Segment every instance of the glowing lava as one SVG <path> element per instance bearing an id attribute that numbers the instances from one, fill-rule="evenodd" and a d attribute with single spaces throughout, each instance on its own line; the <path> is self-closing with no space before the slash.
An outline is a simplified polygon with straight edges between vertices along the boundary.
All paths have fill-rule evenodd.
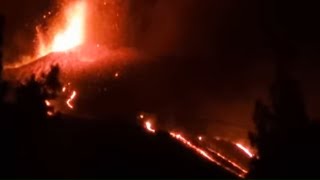
<path id="1" fill-rule="evenodd" d="M 236 146 L 244 152 L 251 158 L 254 157 L 254 154 L 250 152 L 250 150 L 242 145 L 243 144 L 237 143 Z"/>
<path id="2" fill-rule="evenodd" d="M 222 167 L 226 170 L 238 176 L 239 177 L 244 178 L 245 176 L 248 172 L 249 171 L 239 165 L 235 162 L 219 153 L 209 148 L 210 149 L 207 148 L 206 150 L 194 144 L 185 137 L 180 134 L 181 133 L 176 133 L 172 131 L 170 132 L 169 130 L 169 134 L 174 138 L 189 148 L 193 150 L 206 159 L 215 164 Z M 149 121 L 145 121 L 144 124 L 145 129 L 149 132 L 154 133 L 156 132 L 156 129 L 151 125 L 153 124 Z M 146 117 L 142 114 L 140 114 L 138 118 L 143 119 Z M 200 141 L 204 140 L 202 136 L 198 136 L 198 140 Z M 224 163 L 221 162 L 221 158 L 222 159 L 229 164 L 229 166 Z"/>
<path id="3" fill-rule="evenodd" d="M 150 121 L 146 121 L 148 122 L 145 122 L 145 126 L 148 131 L 154 133 L 155 133 L 155 129 L 153 129 L 152 124 Z"/>
<path id="4" fill-rule="evenodd" d="M 38 57 L 44 56 L 52 52 L 61 52 L 69 50 L 80 45 L 84 43 L 85 39 L 85 32 L 87 4 L 85 0 L 78 0 L 72 4 L 65 10 L 64 14 L 64 18 L 66 22 L 64 27 L 57 28 L 57 32 L 52 36 L 52 42 L 44 42 L 44 37 L 43 39 L 42 34 L 37 28 L 39 41 Z"/>
<path id="5" fill-rule="evenodd" d="M 214 152 L 212 152 L 220 157 L 223 157 L 223 159 L 230 163 L 230 161 L 232 165 L 242 171 L 241 175 L 232 169 L 224 165 L 215 159 L 213 158 L 215 157 L 210 156 L 210 154 L 201 148 L 200 148 L 193 144 L 180 134 L 172 132 L 170 132 L 170 135 L 184 144 L 195 151 L 201 155 L 205 158 L 214 163 L 222 167 L 232 173 L 242 178 L 243 178 L 248 171 L 245 170 L 235 163 L 218 153 Z"/>
<path id="6" fill-rule="evenodd" d="M 66 104 L 67 104 L 69 108 L 73 109 L 75 107 L 70 103 L 73 101 L 77 94 L 76 91 L 73 91 L 70 97 L 66 102 Z"/>
<path id="7" fill-rule="evenodd" d="M 45 103 L 48 107 L 52 105 L 51 104 L 48 100 L 45 100 Z"/>

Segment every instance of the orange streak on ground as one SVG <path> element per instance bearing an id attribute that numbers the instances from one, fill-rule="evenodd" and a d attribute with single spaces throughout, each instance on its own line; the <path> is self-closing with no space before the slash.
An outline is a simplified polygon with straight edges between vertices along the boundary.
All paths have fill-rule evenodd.
<path id="1" fill-rule="evenodd" d="M 70 97 L 66 102 L 66 103 L 70 109 L 73 109 L 75 107 L 70 103 L 73 101 L 77 94 L 76 91 L 73 91 L 71 96 Z"/>

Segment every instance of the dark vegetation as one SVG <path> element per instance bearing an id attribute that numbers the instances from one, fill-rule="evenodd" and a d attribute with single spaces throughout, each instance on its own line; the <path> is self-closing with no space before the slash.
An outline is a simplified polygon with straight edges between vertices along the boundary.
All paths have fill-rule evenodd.
<path id="1" fill-rule="evenodd" d="M 279 72 L 274 83 L 271 88 L 270 93 L 270 105 L 267 105 L 260 101 L 256 102 L 253 119 L 256 127 L 256 132 L 248 134 L 252 143 L 259 150 L 259 155 L 257 159 L 253 160 L 251 172 L 248 177 L 261 178 L 318 178 L 319 176 L 316 165 L 320 159 L 319 153 L 320 148 L 316 140 L 320 138 L 320 128 L 319 124 L 311 120 L 306 113 L 302 95 L 297 82 L 293 80 L 288 76 Z"/>

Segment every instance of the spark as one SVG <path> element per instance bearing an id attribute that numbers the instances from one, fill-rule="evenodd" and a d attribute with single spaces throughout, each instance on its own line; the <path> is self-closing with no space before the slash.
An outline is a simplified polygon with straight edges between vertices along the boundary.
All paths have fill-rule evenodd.
<path id="1" fill-rule="evenodd" d="M 202 136 L 198 136 L 198 140 L 201 141 L 203 140 L 203 137 Z"/>
<path id="2" fill-rule="evenodd" d="M 66 87 L 63 87 L 62 90 L 62 92 L 65 92 L 66 91 Z"/>
<path id="3" fill-rule="evenodd" d="M 152 128 L 152 123 L 150 121 L 146 121 L 145 124 L 146 129 L 150 132 L 155 133 L 156 130 Z"/>
<path id="4" fill-rule="evenodd" d="M 66 103 L 70 109 L 73 109 L 75 107 L 70 103 L 73 101 L 77 94 L 76 91 L 73 91 L 71 96 L 70 97 L 67 101 Z"/>
<path id="5" fill-rule="evenodd" d="M 236 146 L 244 152 L 251 158 L 255 157 L 254 156 L 254 154 L 250 152 L 250 150 L 242 145 L 243 144 L 237 143 Z"/>
<path id="6" fill-rule="evenodd" d="M 119 73 L 117 71 L 114 75 L 115 78 L 118 78 L 119 77 Z"/>
<path id="7" fill-rule="evenodd" d="M 144 119 L 144 115 L 142 114 L 140 114 L 139 117 L 140 119 Z"/>

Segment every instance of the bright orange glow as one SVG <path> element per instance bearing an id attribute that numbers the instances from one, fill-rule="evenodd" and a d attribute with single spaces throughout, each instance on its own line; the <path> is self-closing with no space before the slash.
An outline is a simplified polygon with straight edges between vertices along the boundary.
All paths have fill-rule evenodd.
<path id="1" fill-rule="evenodd" d="M 243 144 L 237 143 L 236 146 L 244 152 L 251 158 L 254 157 L 254 154 L 250 152 L 250 150 L 242 145 Z"/>
<path id="2" fill-rule="evenodd" d="M 48 107 L 52 105 L 51 104 L 48 100 L 45 100 L 45 103 Z"/>
<path id="3" fill-rule="evenodd" d="M 214 163 L 218 165 L 223 167 L 223 168 L 236 175 L 242 178 L 244 177 L 244 175 L 249 171 L 244 170 L 243 173 L 244 174 L 240 174 L 231 169 L 232 168 L 227 167 L 216 160 L 211 156 L 204 150 L 200 148 L 193 144 L 180 134 L 172 132 L 170 132 L 170 135 L 184 144 L 190 148 L 194 150 L 205 158 Z M 229 160 L 228 160 L 228 162 L 233 162 Z M 241 166 L 239 169 L 242 170 Z"/>
<path id="4" fill-rule="evenodd" d="M 144 119 L 144 115 L 142 114 L 139 115 L 140 119 Z"/>
<path id="5" fill-rule="evenodd" d="M 203 137 L 202 136 L 198 136 L 198 140 L 201 141 L 203 140 Z"/>
<path id="6" fill-rule="evenodd" d="M 38 57 L 44 56 L 52 52 L 61 52 L 69 50 L 80 45 L 84 43 L 85 39 L 85 29 L 86 17 L 87 5 L 85 0 L 78 0 L 67 8 L 64 13 L 64 17 L 66 20 L 65 26 L 58 28 L 57 32 L 53 35 L 52 42 L 43 42 L 43 38 L 39 37 L 40 45 L 38 52 Z M 40 33 L 38 28 L 37 30 L 39 34 Z"/>
<path id="7" fill-rule="evenodd" d="M 150 121 L 146 121 L 148 122 L 145 122 L 145 126 L 148 131 L 154 133 L 155 133 L 156 130 L 152 127 L 152 123 Z"/>
<path id="8" fill-rule="evenodd" d="M 67 101 L 66 103 L 70 109 L 73 109 L 75 107 L 70 103 L 73 101 L 77 94 L 76 91 L 73 91 L 71 96 L 70 97 Z"/>
<path id="9" fill-rule="evenodd" d="M 63 87 L 62 90 L 62 92 L 66 92 L 66 87 Z"/>
<path id="10" fill-rule="evenodd" d="M 209 148 L 209 151 L 215 154 L 229 163 L 233 166 L 237 168 L 245 174 L 249 173 L 247 172 L 249 171 L 243 168 L 239 165 L 226 157 L 219 153 L 220 152 L 214 151 L 215 150 Z"/>
<path id="11" fill-rule="evenodd" d="M 114 77 L 117 78 L 119 77 L 119 73 L 117 73 L 119 72 L 115 73 Z"/>

